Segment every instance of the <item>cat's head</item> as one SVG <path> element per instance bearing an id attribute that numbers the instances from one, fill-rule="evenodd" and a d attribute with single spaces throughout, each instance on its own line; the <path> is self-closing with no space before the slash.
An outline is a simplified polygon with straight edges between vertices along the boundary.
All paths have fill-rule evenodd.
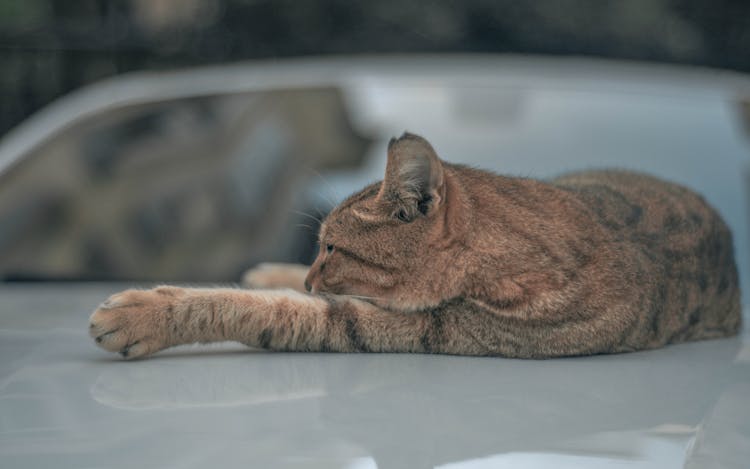
<path id="1" fill-rule="evenodd" d="M 319 237 L 320 251 L 307 276 L 306 288 L 314 293 L 330 293 L 365 297 L 377 304 L 395 309 L 409 310 L 440 303 L 440 269 L 435 268 L 436 248 L 446 233 L 446 169 L 427 140 L 416 135 L 405 133 L 400 138 L 389 141 L 385 176 L 383 181 L 369 186 L 348 198 L 331 212 L 322 224 Z"/>

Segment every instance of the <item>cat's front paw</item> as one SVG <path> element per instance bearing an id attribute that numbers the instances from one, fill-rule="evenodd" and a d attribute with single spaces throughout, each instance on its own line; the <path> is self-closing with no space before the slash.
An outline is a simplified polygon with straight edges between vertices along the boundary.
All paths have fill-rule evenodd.
<path id="1" fill-rule="evenodd" d="M 135 358 L 145 356 L 170 346 L 169 325 L 178 302 L 184 294 L 184 290 L 176 287 L 159 287 L 151 290 L 129 290 L 118 293 L 112 296 L 99 306 L 90 318 L 89 334 L 99 346 L 109 351 L 118 352 L 125 358 Z"/>
<path id="2" fill-rule="evenodd" d="M 291 288 L 298 291 L 305 292 L 304 281 L 310 266 L 296 264 L 276 263 L 262 263 L 244 273 L 242 281 L 244 287 L 256 289 L 274 289 Z"/>

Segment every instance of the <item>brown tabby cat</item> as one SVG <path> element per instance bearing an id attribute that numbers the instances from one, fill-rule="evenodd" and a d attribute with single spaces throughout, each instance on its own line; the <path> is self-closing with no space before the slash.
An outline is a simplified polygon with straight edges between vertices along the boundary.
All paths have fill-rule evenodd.
<path id="1" fill-rule="evenodd" d="M 592 171 L 568 175 L 547 183 L 529 179 L 505 177 L 441 161 L 425 138 L 407 133 L 389 143 L 385 179 L 352 196 L 332 211 L 320 228 L 320 252 L 305 279 L 301 266 L 266 265 L 247 274 L 253 286 L 306 288 L 311 294 L 290 290 L 201 289 L 162 287 L 144 291 L 130 290 L 111 296 L 91 316 L 90 333 L 101 347 L 129 358 L 141 357 L 178 344 L 232 340 L 271 350 L 351 352 L 409 352 L 537 358 L 634 351 L 687 341 L 736 335 L 741 323 L 738 282 L 730 232 L 717 213 L 699 196 L 682 187 L 644 175 L 620 171 Z"/>

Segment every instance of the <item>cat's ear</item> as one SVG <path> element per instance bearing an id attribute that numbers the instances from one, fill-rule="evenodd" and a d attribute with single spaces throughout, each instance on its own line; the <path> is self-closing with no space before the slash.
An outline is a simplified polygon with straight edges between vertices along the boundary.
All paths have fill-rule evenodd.
<path id="1" fill-rule="evenodd" d="M 444 196 L 444 173 L 442 164 L 434 150 L 427 140 L 414 134 L 405 133 L 400 137 L 391 139 L 388 145 L 388 156 L 385 177 L 380 192 L 379 197 L 395 204 L 396 209 L 394 215 L 403 221 L 411 221 L 418 217 L 430 214 L 442 203 Z"/>

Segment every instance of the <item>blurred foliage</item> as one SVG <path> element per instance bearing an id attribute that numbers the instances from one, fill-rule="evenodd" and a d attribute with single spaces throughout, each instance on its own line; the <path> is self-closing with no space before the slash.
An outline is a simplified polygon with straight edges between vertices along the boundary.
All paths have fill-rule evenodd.
<path id="1" fill-rule="evenodd" d="M 750 1 L 634 0 L 611 2 L 596 0 L 546 0 L 527 2 L 504 0 L 391 1 L 293 0 L 0 0 L 0 134 L 51 100 L 78 87 L 101 78 L 133 70 L 170 68 L 248 59 L 311 55 L 408 52 L 498 52 L 582 55 L 700 65 L 750 71 Z"/>

